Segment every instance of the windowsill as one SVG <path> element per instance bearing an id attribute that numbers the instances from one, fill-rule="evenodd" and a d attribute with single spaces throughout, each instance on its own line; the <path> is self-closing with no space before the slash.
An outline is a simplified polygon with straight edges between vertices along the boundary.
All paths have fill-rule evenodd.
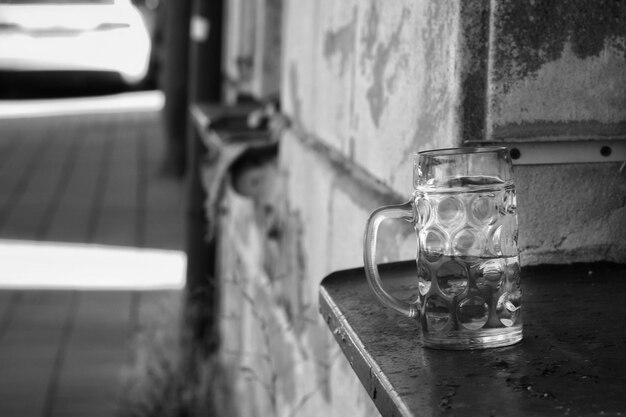
<path id="1" fill-rule="evenodd" d="M 517 416 L 542 415 L 622 415 L 626 406 L 626 362 L 622 358 L 626 345 L 626 333 L 623 322 L 626 316 L 626 266 L 600 264 L 525 268 L 523 275 L 523 306 L 524 340 L 510 347 L 471 351 L 446 351 L 423 348 L 419 345 L 418 323 L 380 305 L 374 298 L 366 281 L 362 268 L 335 272 L 322 281 L 320 293 L 320 311 L 356 374 L 383 416 L 408 416 L 438 414 L 444 412 L 448 415 L 501 415 Z M 416 286 L 414 260 L 380 266 L 383 279 L 389 290 L 415 291 Z"/>

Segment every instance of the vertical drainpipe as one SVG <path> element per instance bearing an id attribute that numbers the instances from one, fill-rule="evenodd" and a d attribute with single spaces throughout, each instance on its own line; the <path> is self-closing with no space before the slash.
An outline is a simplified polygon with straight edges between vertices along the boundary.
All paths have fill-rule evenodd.
<path id="1" fill-rule="evenodd" d="M 164 56 L 162 80 L 164 93 L 166 97 L 163 113 L 164 124 L 167 139 L 164 171 L 180 179 L 184 175 L 187 163 L 186 158 L 186 143 L 188 100 L 188 80 L 185 74 L 189 73 L 189 19 L 191 8 L 191 0 L 169 0 L 163 3 L 164 8 L 161 12 L 164 16 L 164 37 L 165 41 L 164 48 Z"/>
<path id="2" fill-rule="evenodd" d="M 207 222 L 204 206 L 206 195 L 201 182 L 199 171 L 201 162 L 204 158 L 206 151 L 188 115 L 186 189 L 187 200 L 186 217 L 186 247 L 187 257 L 185 318 L 187 343 L 187 355 L 193 367 L 194 358 L 205 357 L 215 349 L 214 320 L 216 288 L 212 281 L 215 268 L 215 241 L 207 242 Z M 189 104 L 202 102 L 221 103 L 221 84 L 222 0 L 193 0 L 189 33 L 190 37 Z"/>

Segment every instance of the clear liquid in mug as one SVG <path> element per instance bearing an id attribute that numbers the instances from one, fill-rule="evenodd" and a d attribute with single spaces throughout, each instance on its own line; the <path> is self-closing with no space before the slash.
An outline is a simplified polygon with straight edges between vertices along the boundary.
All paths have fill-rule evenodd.
<path id="1" fill-rule="evenodd" d="M 515 191 L 513 185 L 507 185 L 491 177 L 457 177 L 445 183 L 418 189 L 415 195 L 415 205 L 418 216 L 419 253 L 417 258 L 419 295 L 421 310 L 422 335 L 424 344 L 433 347 L 460 349 L 505 346 L 522 339 L 521 293 L 521 273 L 517 248 L 517 227 Z"/>

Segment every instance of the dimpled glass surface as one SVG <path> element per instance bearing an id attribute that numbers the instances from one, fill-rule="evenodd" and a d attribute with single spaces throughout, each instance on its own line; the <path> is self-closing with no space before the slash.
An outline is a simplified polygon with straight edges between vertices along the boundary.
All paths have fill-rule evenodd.
<path id="1" fill-rule="evenodd" d="M 477 186 L 449 187 L 422 187 L 414 193 L 414 204 L 418 218 L 418 283 L 421 311 L 422 336 L 425 344 L 438 347 L 457 348 L 477 348 L 511 344 L 521 338 L 521 292 L 520 269 L 517 248 L 516 198 L 514 185 L 482 178 L 471 182 Z"/>

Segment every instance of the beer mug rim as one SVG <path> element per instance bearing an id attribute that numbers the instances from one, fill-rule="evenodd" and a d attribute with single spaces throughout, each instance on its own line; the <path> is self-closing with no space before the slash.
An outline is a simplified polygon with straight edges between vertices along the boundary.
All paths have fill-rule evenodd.
<path id="1" fill-rule="evenodd" d="M 423 187 L 431 188 L 437 184 L 450 180 L 456 179 L 461 175 L 465 177 L 480 177 L 494 179 L 502 183 L 513 184 L 513 168 L 509 148 L 502 146 L 485 146 L 483 147 L 469 147 L 436 149 L 419 152 L 414 155 L 413 174 L 413 189 L 416 190 Z"/>
<path id="2" fill-rule="evenodd" d="M 448 148 L 434 149 L 416 152 L 418 153 L 415 155 L 422 156 L 458 155 L 478 153 L 482 153 L 508 151 L 508 148 L 503 146 L 484 146 L 480 147 L 468 147 Z"/>

